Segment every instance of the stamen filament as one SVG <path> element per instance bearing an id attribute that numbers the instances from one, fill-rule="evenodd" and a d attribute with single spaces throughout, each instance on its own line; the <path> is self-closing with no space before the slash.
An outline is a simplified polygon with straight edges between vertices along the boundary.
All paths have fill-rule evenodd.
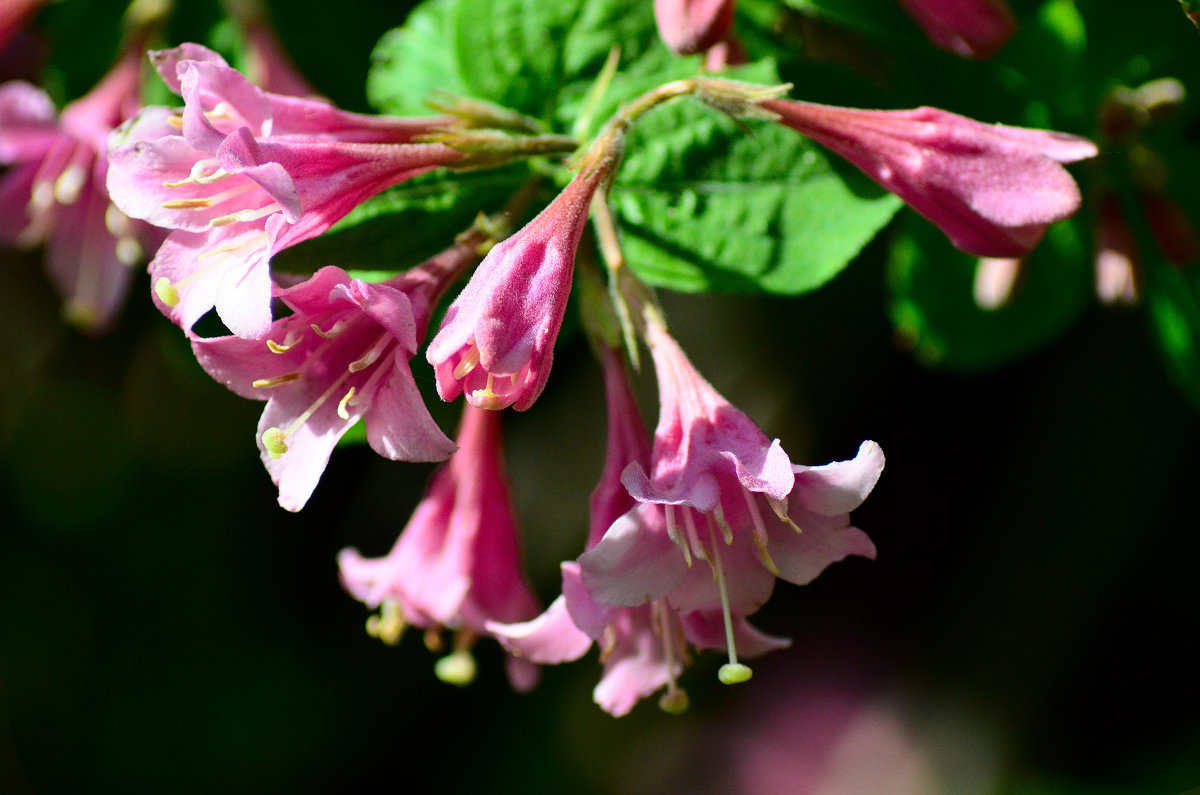
<path id="1" fill-rule="evenodd" d="M 761 560 L 768 569 L 776 576 L 780 575 L 778 568 L 771 557 L 767 547 L 767 537 L 765 524 L 752 494 L 747 489 L 742 490 L 754 527 L 752 534 L 752 539 Z"/>
<path id="2" fill-rule="evenodd" d="M 350 418 L 347 408 L 351 403 L 356 393 L 355 387 L 351 387 L 339 403 L 337 408 L 337 412 L 340 418 L 349 422 Z"/>
<path id="3" fill-rule="evenodd" d="M 231 225 L 237 223 L 254 221 L 270 215 L 282 209 L 278 202 L 272 202 L 258 209 L 247 209 L 212 219 L 209 223 L 209 227 L 218 227 Z"/>
<path id="4" fill-rule="evenodd" d="M 407 625 L 407 621 L 399 604 L 394 599 L 384 599 L 380 606 L 380 614 L 368 617 L 366 624 L 367 635 L 378 639 L 389 646 L 394 646 L 398 644 Z"/>
<path id="5" fill-rule="evenodd" d="M 315 324 L 310 324 L 310 328 L 319 336 L 324 339 L 331 339 L 339 335 L 348 326 L 350 322 L 347 318 L 343 317 L 338 320 L 326 331 L 321 330 L 319 326 Z"/>
<path id="6" fill-rule="evenodd" d="M 686 563 L 689 568 L 693 566 L 693 561 L 690 547 L 679 534 L 675 516 L 675 506 L 669 504 L 664 506 L 665 510 L 665 515 L 668 537 L 683 551 Z"/>
<path id="7" fill-rule="evenodd" d="M 349 373 L 357 373 L 369 367 L 377 361 L 391 341 L 391 336 L 385 331 L 371 346 L 363 356 L 347 365 Z"/>

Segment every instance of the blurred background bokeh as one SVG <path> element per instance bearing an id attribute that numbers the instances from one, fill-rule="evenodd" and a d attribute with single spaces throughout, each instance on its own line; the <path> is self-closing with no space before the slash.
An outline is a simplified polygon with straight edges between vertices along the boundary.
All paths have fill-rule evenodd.
<path id="1" fill-rule="evenodd" d="M 281 510 L 254 444 L 259 406 L 235 397 L 200 371 L 179 331 L 153 309 L 144 273 L 113 333 L 94 339 L 64 326 L 38 251 L 0 250 L 0 792 L 198 791 L 359 792 L 372 788 L 476 792 L 1177 793 L 1200 784 L 1200 705 L 1197 484 L 1200 480 L 1200 415 L 1181 370 L 1159 351 L 1162 326 L 1145 307 L 1105 308 L 1092 297 L 1085 243 L 1075 263 L 1044 257 L 1038 267 L 1065 269 L 1064 316 L 1014 350 L 964 363 L 905 332 L 896 240 L 923 232 L 916 220 L 900 217 L 827 287 L 799 298 L 664 294 L 674 331 L 702 373 L 803 463 L 850 458 L 865 437 L 880 442 L 889 462 L 875 491 L 853 518 L 878 544 L 878 559 L 840 562 L 804 589 L 782 583 L 755 623 L 795 643 L 758 663 L 751 683 L 727 689 L 716 682 L 717 655 L 699 654 L 683 680 L 693 706 L 677 718 L 648 703 L 615 720 L 591 704 L 596 658 L 545 671 L 542 685 L 528 697 L 510 692 L 494 644 L 479 645 L 480 677 L 463 690 L 437 682 L 417 632 L 392 649 L 364 632 L 365 610 L 339 587 L 334 557 L 346 545 L 375 556 L 386 552 L 421 494 L 431 467 L 383 461 L 364 446 L 339 449 L 309 505 L 298 515 Z M 566 336 L 545 394 L 531 411 L 507 417 L 508 458 L 532 581 L 547 603 L 558 586 L 558 562 L 578 555 L 586 532 L 586 503 L 603 455 L 602 386 L 581 335 Z M 269 4 L 282 41 L 310 82 L 343 107 L 369 111 L 363 87 L 374 42 L 405 19 L 405 3 L 292 1 Z M 1086 69 L 1112 69 L 1107 84 L 1175 75 L 1199 93 L 1200 37 L 1172 0 L 1135 12 L 1122 2 L 1080 2 L 1072 6 L 1087 22 Z M 39 79 L 61 103 L 85 93 L 114 59 L 122 4 L 113 0 L 59 0 L 30 20 L 24 54 L 0 76 Z M 967 90 L 973 64 L 917 96 L 916 84 L 887 87 L 898 102 L 937 104 L 992 121 L 1005 115 Z M 180 3 L 163 43 L 227 37 L 217 4 Z M 1195 161 L 1171 154 L 1197 145 L 1194 103 L 1188 102 L 1162 151 L 1183 193 L 1200 183 Z M 947 267 L 963 267 L 955 287 L 970 300 L 970 264 L 947 248 Z M 1068 131 L 1094 136 L 1083 107 L 1065 110 Z M 1012 3 L 1025 25 L 1052 4 Z M 435 405 L 434 416 L 450 430 L 458 409 Z M 654 421 L 653 382 L 641 377 L 649 421 Z M 429 368 L 414 368 L 422 389 L 433 395 Z M 829 101 L 834 80 L 805 94 Z M 999 325 L 978 334 L 1017 334 Z"/>

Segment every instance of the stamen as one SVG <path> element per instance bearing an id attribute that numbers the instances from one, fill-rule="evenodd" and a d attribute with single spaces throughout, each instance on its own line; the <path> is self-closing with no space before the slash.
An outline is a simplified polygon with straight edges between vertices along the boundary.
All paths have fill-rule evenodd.
<path id="1" fill-rule="evenodd" d="M 803 533 L 802 529 L 791 519 L 788 513 L 788 509 L 787 500 L 776 500 L 769 497 L 765 497 L 768 503 L 777 517 L 785 524 L 791 527 L 798 533 Z"/>
<path id="2" fill-rule="evenodd" d="M 69 205 L 75 202 L 78 198 L 87 178 L 87 171 L 76 165 L 72 165 L 61 173 L 54 183 L 54 197 L 61 205 Z"/>
<path id="3" fill-rule="evenodd" d="M 714 546 L 710 563 L 713 567 L 714 575 L 718 588 L 720 598 L 729 658 L 729 662 L 721 666 L 718 672 L 718 679 L 724 684 L 729 685 L 741 683 L 750 680 L 753 671 L 747 666 L 738 662 L 732 623 L 732 619 L 727 590 L 719 551 L 716 546 L 714 537 Z"/>
<path id="4" fill-rule="evenodd" d="M 123 213 L 114 205 L 109 203 L 105 211 L 105 225 L 109 232 L 115 237 L 119 238 L 133 234 L 132 224 L 128 216 Z"/>
<path id="5" fill-rule="evenodd" d="M 390 335 L 385 331 L 372 345 L 363 356 L 347 365 L 350 373 L 357 373 L 369 367 L 377 361 L 391 341 Z"/>
<path id="6" fill-rule="evenodd" d="M 472 342 L 455 367 L 452 374 L 455 380 L 461 380 L 477 366 L 480 360 L 479 350 Z"/>
<path id="7" fill-rule="evenodd" d="M 302 373 L 298 372 L 294 372 L 269 378 L 253 380 L 251 385 L 255 388 L 271 388 L 295 382 L 302 378 Z"/>
<path id="8" fill-rule="evenodd" d="M 396 600 L 384 599 L 380 606 L 380 614 L 368 617 L 366 624 L 367 634 L 380 640 L 391 647 L 398 644 L 407 625 L 403 612 Z"/>
<path id="9" fill-rule="evenodd" d="M 443 651 L 445 647 L 440 628 L 438 627 L 429 627 L 423 635 L 423 643 L 428 650 L 433 653 L 439 653 Z"/>
<path id="10" fill-rule="evenodd" d="M 686 531 L 688 541 L 693 548 L 694 554 L 701 559 L 711 563 L 709 552 L 699 538 L 694 518 L 695 513 L 692 509 L 684 508 L 684 524 Z M 711 520 L 709 518 L 709 531 L 711 536 L 715 538 L 712 527 Z"/>
<path id="11" fill-rule="evenodd" d="M 183 126 L 183 120 L 181 115 L 172 115 L 166 119 L 168 125 L 176 129 L 182 130 Z"/>
<path id="12" fill-rule="evenodd" d="M 324 339 L 331 339 L 339 335 L 350 323 L 349 319 L 343 317 L 334 323 L 327 331 L 323 331 L 315 324 L 310 324 L 310 328 L 319 336 Z"/>
<path id="13" fill-rule="evenodd" d="M 30 215 L 35 215 L 39 212 L 44 211 L 54 204 L 54 184 L 46 180 L 40 180 L 33 185 L 31 192 L 31 198 L 27 208 Z"/>
<path id="14" fill-rule="evenodd" d="M 192 198 L 170 200 L 161 203 L 161 207 L 165 209 L 201 209 L 210 207 L 214 203 L 212 199 L 204 197 Z"/>
<path id="15" fill-rule="evenodd" d="M 733 541 L 733 531 L 725 518 L 721 504 L 718 500 L 711 514 L 721 531 L 726 545 L 732 545 Z"/>
<path id="16" fill-rule="evenodd" d="M 338 416 L 342 419 L 348 421 L 351 419 L 347 409 L 354 397 L 356 392 L 355 387 L 351 387 L 339 403 L 337 409 Z"/>
<path id="17" fill-rule="evenodd" d="M 508 405 L 508 400 L 503 396 L 497 393 L 493 390 L 494 382 L 494 377 L 490 372 L 487 377 L 487 382 L 485 388 L 471 391 L 471 403 L 478 408 L 490 410 L 500 410 L 504 408 Z"/>
<path id="18" fill-rule="evenodd" d="M 751 536 L 762 562 L 775 576 L 779 576 L 780 572 L 774 563 L 767 549 L 767 538 L 765 524 L 752 494 L 744 488 L 742 492 L 746 501 L 754 526 Z"/>
<path id="19" fill-rule="evenodd" d="M 283 454 L 287 452 L 288 448 L 285 442 L 286 438 L 286 434 L 277 427 L 273 427 L 266 430 L 262 436 L 262 440 L 269 455 L 272 459 L 279 459 Z"/>
<path id="20" fill-rule="evenodd" d="M 686 691 L 678 687 L 676 680 L 676 657 L 672 634 L 669 630 L 667 614 L 668 608 L 662 600 L 656 600 L 652 605 L 652 622 L 657 625 L 663 646 L 663 651 L 667 674 L 667 691 L 659 700 L 658 707 L 667 713 L 676 715 L 683 714 L 688 709 L 690 702 Z"/>
<path id="21" fill-rule="evenodd" d="M 676 524 L 675 515 L 675 506 L 669 504 L 664 506 L 668 536 L 676 545 L 680 547 L 684 554 L 686 563 L 689 568 L 693 565 L 693 561 L 690 547 L 680 535 Z"/>
<path id="22" fill-rule="evenodd" d="M 181 187 L 188 184 L 208 184 L 229 175 L 219 165 L 214 171 L 207 175 L 202 175 L 205 169 L 219 162 L 214 158 L 200 159 L 193 165 L 187 178 L 173 182 L 164 182 L 162 186 L 170 188 Z"/>
<path id="23" fill-rule="evenodd" d="M 282 209 L 276 201 L 257 209 L 247 209 L 212 219 L 209 223 L 209 227 L 218 227 L 231 225 L 235 223 L 254 221 L 272 214 Z"/>
<path id="24" fill-rule="evenodd" d="M 161 277 L 154 283 L 154 289 L 156 294 L 161 301 L 168 306 L 176 306 L 180 301 L 180 296 L 177 289 L 167 277 Z"/>
<path id="25" fill-rule="evenodd" d="M 290 329 L 282 344 L 270 339 L 267 340 L 266 345 L 271 352 L 277 354 L 283 354 L 288 352 L 304 339 L 304 334 Z"/>

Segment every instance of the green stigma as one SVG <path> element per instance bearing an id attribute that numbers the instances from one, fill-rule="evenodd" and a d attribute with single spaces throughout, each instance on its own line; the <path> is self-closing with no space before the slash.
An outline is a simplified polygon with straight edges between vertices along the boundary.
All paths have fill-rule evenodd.
<path id="1" fill-rule="evenodd" d="M 752 676 L 752 670 L 744 664 L 740 663 L 727 663 L 722 665 L 718 672 L 718 678 L 721 683 L 728 685 L 740 684 L 749 680 Z"/>

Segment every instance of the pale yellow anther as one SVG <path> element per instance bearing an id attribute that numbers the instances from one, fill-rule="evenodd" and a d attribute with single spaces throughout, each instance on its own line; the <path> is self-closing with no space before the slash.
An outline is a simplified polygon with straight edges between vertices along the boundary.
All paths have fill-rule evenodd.
<path id="1" fill-rule="evenodd" d="M 678 715 L 684 714 L 688 709 L 690 705 L 690 700 L 686 691 L 680 688 L 669 689 L 659 700 L 658 705 L 661 710 L 669 714 Z"/>
<path id="2" fill-rule="evenodd" d="M 509 401 L 504 397 L 493 391 L 494 377 L 489 372 L 486 386 L 482 389 L 475 390 L 470 393 L 470 403 L 478 408 L 489 410 L 500 410 L 506 407 Z"/>
<path id="3" fill-rule="evenodd" d="M 167 277 L 160 277 L 155 281 L 154 288 L 156 295 L 162 302 L 168 306 L 176 306 L 180 301 L 180 296 L 177 289 Z"/>
<path id="4" fill-rule="evenodd" d="M 167 124 L 176 129 L 182 130 L 183 126 L 183 120 L 181 115 L 173 115 L 167 118 Z"/>
<path id="5" fill-rule="evenodd" d="M 266 430 L 262 436 L 262 440 L 269 455 L 272 459 L 278 459 L 289 449 L 285 441 L 287 436 L 282 430 L 277 427 L 273 427 Z"/>
<path id="6" fill-rule="evenodd" d="M 87 172 L 77 166 L 71 166 L 64 170 L 54 182 L 54 197 L 59 204 L 66 205 L 73 204 L 78 198 L 87 179 Z"/>
<path id="7" fill-rule="evenodd" d="M 331 339 L 339 335 L 348 325 L 349 321 L 344 318 L 337 321 L 327 330 L 323 330 L 315 324 L 310 324 L 310 328 L 319 336 L 324 339 Z"/>
<path id="8" fill-rule="evenodd" d="M 479 363 L 480 359 L 478 348 L 471 344 L 455 367 L 452 374 L 455 380 L 460 380 L 475 369 Z"/>
<path id="9" fill-rule="evenodd" d="M 337 409 L 338 416 L 342 419 L 347 421 L 351 419 L 347 409 L 351 403 L 356 393 L 356 387 L 351 387 L 339 403 Z"/>
<path id="10" fill-rule="evenodd" d="M 125 266 L 132 266 L 137 264 L 144 258 L 144 251 L 139 241 L 135 238 L 131 236 L 123 236 L 116 239 L 115 252 L 118 260 Z"/>
<path id="11" fill-rule="evenodd" d="M 780 576 L 780 572 L 769 553 L 766 542 L 766 538 L 757 533 L 751 533 L 751 537 L 762 562 L 776 577 Z"/>
<path id="12" fill-rule="evenodd" d="M 380 613 L 367 618 L 366 629 L 369 636 L 374 637 L 391 647 L 398 644 L 407 625 L 403 612 L 398 604 L 393 600 L 389 599 L 383 601 L 380 607 Z"/>
<path id="13" fill-rule="evenodd" d="M 293 348 L 299 341 L 299 339 L 289 344 L 280 344 L 275 342 L 274 340 L 268 339 L 266 345 L 271 352 L 277 354 L 284 354 Z"/>
<path id="14" fill-rule="evenodd" d="M 299 380 L 303 377 L 301 372 L 294 372 L 269 378 L 254 380 L 251 385 L 255 388 L 271 388 L 294 382 Z"/>
<path id="15" fill-rule="evenodd" d="M 165 209 L 201 209 L 211 207 L 213 203 L 210 198 L 197 197 L 193 198 L 170 200 L 161 203 L 161 207 Z"/>
<path id="16" fill-rule="evenodd" d="M 105 223 L 106 227 L 111 234 L 116 237 L 120 237 L 132 234 L 133 230 L 131 219 L 110 202 L 105 211 Z"/>

